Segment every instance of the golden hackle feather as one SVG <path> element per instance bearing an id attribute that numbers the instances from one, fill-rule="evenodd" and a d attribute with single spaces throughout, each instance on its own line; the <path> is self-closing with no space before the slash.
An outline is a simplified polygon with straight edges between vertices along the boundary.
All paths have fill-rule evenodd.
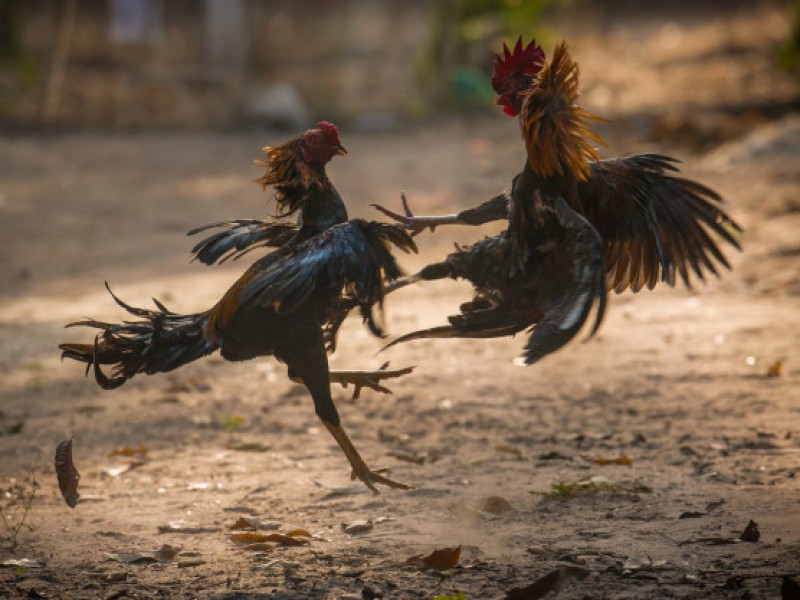
<path id="1" fill-rule="evenodd" d="M 264 157 L 255 161 L 256 165 L 264 170 L 264 175 L 256 180 L 264 190 L 270 187 L 275 189 L 275 199 L 280 209 L 288 213 L 294 212 L 302 207 L 296 204 L 300 196 L 286 194 L 286 192 L 300 188 L 309 189 L 313 187 L 321 187 L 327 179 L 323 168 L 309 164 L 303 160 L 300 138 L 295 138 L 277 146 L 267 146 L 263 147 Z"/>
<path id="2" fill-rule="evenodd" d="M 566 44 L 562 41 L 555 49 L 551 63 L 541 73 L 530 89 L 523 93 L 525 97 L 520 118 L 530 167 L 534 173 L 541 177 L 571 176 L 579 180 L 585 180 L 589 174 L 588 161 L 599 160 L 597 152 L 590 142 L 604 144 L 603 140 L 588 129 L 588 120 L 602 120 L 584 111 L 578 104 L 578 65 L 569 55 Z"/>

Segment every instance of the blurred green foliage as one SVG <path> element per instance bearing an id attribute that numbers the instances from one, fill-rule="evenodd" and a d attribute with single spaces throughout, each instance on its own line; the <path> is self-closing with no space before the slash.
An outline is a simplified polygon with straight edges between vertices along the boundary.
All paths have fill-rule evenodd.
<path id="1" fill-rule="evenodd" d="M 15 71 L 18 82 L 23 86 L 28 86 L 34 83 L 38 74 L 38 68 L 31 52 L 24 47 L 22 41 L 22 26 L 21 3 L 10 0 L 0 0 L 0 68 L 10 67 Z"/>
<path id="2" fill-rule="evenodd" d="M 428 44 L 418 61 L 418 75 L 431 107 L 467 108 L 490 105 L 495 95 L 490 84 L 491 64 L 494 51 L 500 49 L 503 40 L 510 44 L 520 35 L 527 41 L 534 37 L 541 42 L 550 36 L 542 23 L 546 10 L 556 5 L 571 4 L 571 0 L 437 0 L 433 9 L 431 36 Z"/>
<path id="3" fill-rule="evenodd" d="M 791 5 L 790 9 L 792 12 L 792 26 L 789 34 L 787 38 L 781 46 L 778 57 L 780 65 L 787 70 L 800 73 L 800 0 L 795 0 Z"/>
<path id="4" fill-rule="evenodd" d="M 38 64 L 32 52 L 24 47 L 22 40 L 22 18 L 21 11 L 23 3 L 13 0 L 0 0 L 0 115 L 10 112 L 12 108 L 14 95 L 18 90 L 28 88 L 36 82 L 39 74 Z"/>

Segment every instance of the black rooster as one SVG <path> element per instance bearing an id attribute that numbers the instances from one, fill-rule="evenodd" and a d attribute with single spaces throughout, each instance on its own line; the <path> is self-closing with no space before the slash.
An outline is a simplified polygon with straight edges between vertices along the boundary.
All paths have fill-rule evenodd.
<path id="1" fill-rule="evenodd" d="M 277 148 L 267 150 L 265 185 L 275 185 L 281 204 L 291 211 L 302 210 L 303 221 L 291 239 L 284 239 L 282 246 L 254 263 L 210 310 L 187 315 L 174 314 L 156 300 L 157 310 L 139 309 L 113 299 L 138 319 L 117 324 L 88 320 L 70 324 L 101 329 L 93 344 L 62 343 L 63 356 L 93 365 L 96 380 L 105 389 L 114 389 L 138 373 L 150 374 L 170 371 L 218 350 L 226 360 L 238 361 L 270 355 L 287 364 L 290 377 L 305 384 L 314 400 L 315 411 L 347 456 L 355 476 L 377 493 L 375 483 L 403 489 L 410 487 L 370 470 L 344 431 L 330 393 L 330 380 L 385 390 L 377 383 L 382 378 L 398 376 L 410 371 L 345 372 L 329 373 L 326 352 L 342 319 L 342 303 L 358 305 L 364 320 L 376 335 L 382 332 L 373 315 L 373 305 L 382 303 L 384 282 L 396 279 L 402 274 L 389 249 L 392 244 L 405 251 L 417 251 L 412 238 L 398 226 L 347 218 L 346 208 L 325 174 L 325 164 L 336 154 L 343 153 L 336 128 L 327 124 Z M 207 242 L 197 253 L 215 259 L 236 249 L 223 238 Z M 111 378 L 101 371 L 102 364 L 113 365 Z"/>
<path id="2" fill-rule="evenodd" d="M 603 143 L 587 129 L 587 121 L 594 118 L 578 106 L 578 66 L 569 56 L 565 43 L 557 45 L 550 65 L 544 68 L 544 52 L 533 42 L 524 48 L 520 37 L 513 51 L 504 46 L 504 55 L 496 57 L 492 82 L 505 113 L 519 118 L 527 155 L 523 171 L 514 178 L 510 194 L 500 194 L 479 206 L 454 215 L 427 217 L 414 215 L 403 197 L 404 215 L 375 206 L 416 233 L 448 223 L 478 225 L 493 220 L 508 219 L 508 230 L 451 255 L 392 288 L 421 279 L 448 277 L 469 279 L 478 290 L 475 299 L 461 307 L 461 314 L 450 317 L 450 325 L 411 333 L 393 343 L 425 337 L 497 337 L 534 327 L 523 358 L 528 365 L 569 342 L 587 318 L 595 301 L 598 308 L 592 334 L 602 321 L 607 286 L 617 292 L 654 287 L 659 280 L 674 286 L 677 273 L 688 286 L 690 269 L 701 280 L 707 271 L 718 274 L 715 262 L 730 267 L 708 231 L 713 232 L 738 249 L 733 232 L 741 229 L 721 208 L 719 195 L 701 184 L 675 176 L 674 158 L 650 154 L 600 161 L 590 142 Z"/>

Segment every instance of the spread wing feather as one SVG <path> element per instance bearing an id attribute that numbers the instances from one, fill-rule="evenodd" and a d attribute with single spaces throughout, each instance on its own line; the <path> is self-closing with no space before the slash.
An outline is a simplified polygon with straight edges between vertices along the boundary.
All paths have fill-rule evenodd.
<path id="1" fill-rule="evenodd" d="M 403 274 L 389 249 L 392 244 L 405 252 L 416 251 L 416 246 L 410 236 L 401 227 L 356 219 L 330 228 L 323 233 L 303 243 L 285 250 L 279 260 L 263 260 L 255 263 L 240 290 L 238 300 L 243 307 L 249 304 L 275 308 L 280 314 L 290 314 L 302 306 L 318 291 L 337 297 L 344 291 L 351 295 L 360 305 L 363 317 L 374 331 L 379 331 L 371 313 L 374 304 L 383 302 L 383 281 L 396 279 Z"/>
<path id="2" fill-rule="evenodd" d="M 694 181 L 677 176 L 676 159 L 658 154 L 644 154 L 616 159 L 590 162 L 590 175 L 585 181 L 579 182 L 578 192 L 584 213 L 600 234 L 605 243 L 606 265 L 609 287 L 620 293 L 629 287 L 634 293 L 645 287 L 652 289 L 659 280 L 671 285 L 676 283 L 676 273 L 686 285 L 690 286 L 691 273 L 702 281 L 708 273 L 717 275 L 719 265 L 729 268 L 729 264 L 711 233 L 736 248 L 741 248 L 734 234 L 742 229 L 724 210 L 720 196 L 709 188 Z"/>
<path id="3" fill-rule="evenodd" d="M 255 219 L 237 219 L 206 225 L 189 231 L 186 235 L 194 235 L 216 227 L 223 229 L 206 237 L 194 246 L 191 251 L 194 259 L 210 266 L 216 262 L 221 264 L 231 259 L 235 260 L 255 249 L 262 247 L 280 247 L 292 240 L 299 230 L 299 226 L 293 223 L 264 221 Z"/>

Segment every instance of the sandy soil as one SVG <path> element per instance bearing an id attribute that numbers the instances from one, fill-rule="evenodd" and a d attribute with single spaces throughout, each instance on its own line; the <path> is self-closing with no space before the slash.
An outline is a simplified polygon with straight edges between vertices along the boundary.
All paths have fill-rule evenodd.
<path id="1" fill-rule="evenodd" d="M 104 392 L 74 363 L 60 363 L 56 343 L 83 333 L 63 331 L 63 324 L 86 315 L 112 320 L 123 317 L 101 285 L 106 279 L 123 299 L 142 306 L 154 295 L 179 312 L 207 308 L 235 278 L 243 264 L 209 268 L 187 262 L 189 228 L 222 218 L 264 215 L 266 199 L 252 182 L 260 146 L 286 137 L 279 133 L 20 136 L 0 142 L 0 341 L 0 507 L 8 523 L 0 529 L 0 596 L 68 598 L 429 598 L 463 592 L 466 599 L 498 598 L 563 566 L 577 567 L 586 578 L 566 578 L 560 598 L 780 598 L 781 576 L 800 573 L 800 368 L 797 363 L 800 322 L 800 120 L 773 110 L 795 94 L 792 82 L 771 67 L 771 55 L 787 24 L 778 10 L 727 13 L 714 20 L 626 24 L 604 40 L 567 28 L 583 66 L 587 105 L 616 119 L 598 129 L 610 141 L 605 156 L 648 150 L 681 156 L 687 173 L 721 191 L 746 229 L 733 271 L 704 286 L 615 296 L 601 333 L 587 344 L 576 343 L 529 369 L 511 364 L 524 340 L 414 342 L 375 356 L 381 345 L 354 318 L 345 325 L 332 366 L 338 368 L 418 365 L 414 375 L 392 383 L 392 397 L 367 392 L 353 404 L 348 390 L 334 392 L 345 426 L 370 464 L 391 466 L 393 477 L 415 485 L 416 491 L 373 494 L 349 481 L 346 460 L 314 417 L 310 400 L 272 359 L 231 365 L 214 356 L 168 375 L 138 378 L 115 392 Z M 401 188 L 423 212 L 441 212 L 476 204 L 506 186 L 524 159 L 513 121 L 501 118 L 456 118 L 381 135 L 342 131 L 351 156 L 335 160 L 329 172 L 355 216 L 373 216 L 368 202 L 394 203 Z M 393 335 L 440 322 L 469 294 L 466 284 L 436 282 L 401 291 L 388 302 L 387 319 Z M 231 541 L 229 527 L 243 516 L 281 533 L 302 527 L 314 536 L 308 545 L 248 551 Z M 51 462 L 56 444 L 73 434 L 84 502 L 70 510 L 58 492 Z M 454 228 L 420 236 L 421 255 L 402 259 L 409 271 L 493 230 Z M 445 573 L 406 563 L 409 557 L 461 545 L 460 564 Z M 173 561 L 125 563 L 123 553 L 153 553 L 165 544 L 182 549 Z M 537 494 L 559 484 L 594 481 L 558 498 Z M 8 529 L 21 521 L 32 478 L 40 486 L 18 536 Z M 757 544 L 735 541 L 752 518 L 762 533 Z M 130 458 L 109 456 L 112 450 L 143 445 L 148 452 Z M 346 534 L 342 524 L 370 520 L 360 533 Z M 636 59 L 615 60 L 611 53 L 636 47 Z M 767 370 L 783 358 L 779 376 L 767 377 Z M 36 564 L 7 565 L 24 558 Z"/>

